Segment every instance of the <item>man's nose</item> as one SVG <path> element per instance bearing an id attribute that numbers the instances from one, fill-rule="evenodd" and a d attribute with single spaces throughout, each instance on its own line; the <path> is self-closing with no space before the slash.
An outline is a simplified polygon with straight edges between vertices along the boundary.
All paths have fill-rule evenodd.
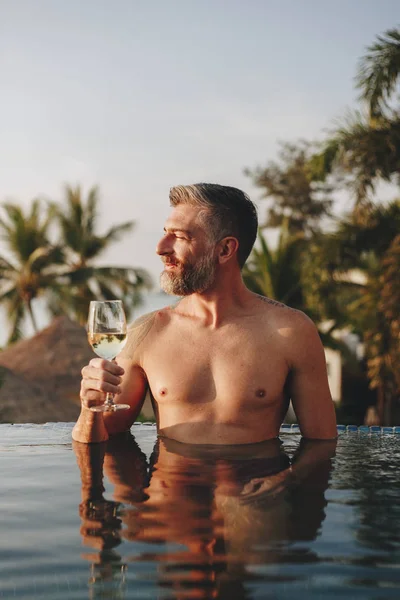
<path id="1" fill-rule="evenodd" d="M 168 236 L 163 236 L 158 243 L 156 249 L 156 253 L 161 256 L 164 255 L 170 254 L 172 253 L 172 249 L 170 239 L 169 241 Z"/>

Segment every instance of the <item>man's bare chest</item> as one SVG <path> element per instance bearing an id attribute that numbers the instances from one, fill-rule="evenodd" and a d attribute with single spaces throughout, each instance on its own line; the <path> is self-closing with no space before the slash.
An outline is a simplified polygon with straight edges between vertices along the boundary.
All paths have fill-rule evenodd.
<path id="1" fill-rule="evenodd" d="M 225 404 L 229 401 L 230 406 L 242 406 L 244 401 L 250 407 L 265 406 L 281 399 L 288 372 L 287 362 L 275 336 L 261 331 L 232 330 L 202 334 L 186 328 L 163 332 L 152 343 L 151 352 L 146 352 L 142 365 L 146 373 L 152 394 L 158 403 L 167 402 L 182 405 L 204 405 L 212 402 Z"/>

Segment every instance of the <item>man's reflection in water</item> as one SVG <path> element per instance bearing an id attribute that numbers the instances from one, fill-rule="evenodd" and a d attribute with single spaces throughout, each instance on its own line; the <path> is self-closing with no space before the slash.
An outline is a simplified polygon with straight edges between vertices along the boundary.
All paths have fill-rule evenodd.
<path id="1" fill-rule="evenodd" d="M 82 485 L 79 512 L 81 519 L 80 533 L 82 537 L 83 544 L 98 551 L 85 553 L 82 557 L 91 562 L 91 572 L 89 597 L 94 597 L 96 582 L 108 586 L 107 592 L 112 592 L 111 598 L 124 598 L 123 587 L 126 566 L 116 549 L 121 543 L 121 536 L 123 507 L 142 502 L 145 497 L 143 491 L 147 483 L 147 465 L 145 456 L 136 443 L 132 435 L 130 433 L 116 436 L 105 443 L 95 444 L 85 444 L 72 442 L 81 474 Z M 104 499 L 103 470 L 114 485 L 113 500 Z"/>
<path id="2" fill-rule="evenodd" d="M 131 435 L 126 435 L 105 445 L 74 444 L 82 474 L 81 533 L 85 543 L 101 550 L 96 559 L 101 568 L 96 571 L 104 580 L 113 579 L 113 571 L 125 569 L 114 548 L 124 539 L 149 543 L 147 554 L 124 556 L 125 565 L 143 560 L 156 562 L 158 585 L 168 589 L 167 597 L 182 599 L 194 598 L 243 599 L 250 597 L 244 583 L 254 581 L 275 581 L 283 579 L 259 567 L 284 562 L 318 560 L 313 554 L 291 550 L 291 542 L 314 540 L 324 519 L 325 497 L 336 441 L 323 442 L 302 440 L 295 456 L 290 461 L 279 440 L 239 446 L 188 445 L 164 438 L 158 440 L 151 461 L 149 479 L 147 484 L 144 457 Z M 114 502 L 105 501 L 103 497 L 102 474 L 103 461 L 104 472 L 114 485 Z M 152 552 L 152 544 L 164 544 L 164 552 Z M 96 555 L 87 555 L 93 564 Z"/>

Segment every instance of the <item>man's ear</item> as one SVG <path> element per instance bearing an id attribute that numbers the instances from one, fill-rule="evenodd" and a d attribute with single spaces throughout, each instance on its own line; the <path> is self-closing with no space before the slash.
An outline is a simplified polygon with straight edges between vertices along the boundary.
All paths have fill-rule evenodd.
<path id="1" fill-rule="evenodd" d="M 226 237 L 221 240 L 218 245 L 217 254 L 218 260 L 221 265 L 229 261 L 237 252 L 239 247 L 239 243 L 236 237 Z"/>

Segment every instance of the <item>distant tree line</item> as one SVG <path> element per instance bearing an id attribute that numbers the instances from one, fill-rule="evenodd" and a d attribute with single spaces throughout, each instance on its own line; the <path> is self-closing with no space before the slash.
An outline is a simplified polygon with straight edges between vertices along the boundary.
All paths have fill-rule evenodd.
<path id="1" fill-rule="evenodd" d="M 400 30 L 392 29 L 379 36 L 359 62 L 356 77 L 356 85 L 360 93 L 360 109 L 346 116 L 341 124 L 331 131 L 321 143 L 309 141 L 282 145 L 279 160 L 246 172 L 260 189 L 268 204 L 265 218 L 260 229 L 258 245 L 248 260 L 244 273 L 247 285 L 258 292 L 284 302 L 309 314 L 319 326 L 324 345 L 341 350 L 349 370 L 355 371 L 368 382 L 371 393 L 346 399 L 355 420 L 361 420 L 366 408 L 366 397 L 375 402 L 380 423 L 400 423 L 400 202 L 398 198 L 386 203 L 380 202 L 376 190 L 380 181 L 386 181 L 398 187 L 400 183 L 400 108 L 397 94 L 400 75 Z M 364 357 L 361 361 L 352 355 L 336 334 L 343 329 L 358 334 L 364 348 Z M 347 212 L 338 217 L 334 215 L 334 191 L 347 188 L 352 202 Z M 268 246 L 265 228 L 278 228 L 280 232 L 277 248 Z"/>

